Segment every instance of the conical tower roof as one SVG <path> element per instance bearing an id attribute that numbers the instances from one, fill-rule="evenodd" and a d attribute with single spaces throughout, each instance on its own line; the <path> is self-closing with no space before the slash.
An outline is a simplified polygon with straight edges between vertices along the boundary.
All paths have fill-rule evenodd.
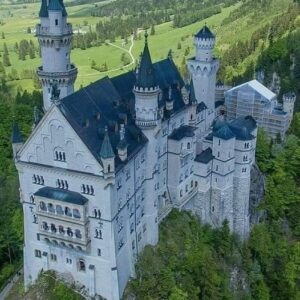
<path id="1" fill-rule="evenodd" d="M 190 92 L 189 97 L 190 103 L 196 103 L 197 101 L 196 97 L 195 92 L 193 81 L 191 78 L 190 87 Z"/>
<path id="2" fill-rule="evenodd" d="M 108 133 L 107 128 L 105 130 L 105 134 L 101 148 L 100 153 L 99 153 L 101 158 L 107 159 L 110 158 L 114 158 L 115 156 L 114 152 L 111 145 Z"/>
<path id="3" fill-rule="evenodd" d="M 195 36 L 196 38 L 203 39 L 211 39 L 215 38 L 215 36 L 207 26 L 206 24 Z"/>
<path id="4" fill-rule="evenodd" d="M 11 141 L 13 144 L 17 143 L 21 143 L 23 142 L 22 138 L 17 122 L 14 121 L 13 123 L 12 134 Z"/>
<path id="5" fill-rule="evenodd" d="M 39 13 L 39 17 L 42 18 L 46 18 L 48 17 L 48 13 L 47 0 L 42 0 L 41 5 L 41 7 Z"/>
<path id="6" fill-rule="evenodd" d="M 156 86 L 157 85 L 155 77 L 155 73 L 152 62 L 150 52 L 148 46 L 148 35 L 146 32 L 145 37 L 145 44 L 143 52 L 141 58 L 140 64 L 138 68 L 136 85 L 137 87 L 146 88 L 152 88 Z"/>

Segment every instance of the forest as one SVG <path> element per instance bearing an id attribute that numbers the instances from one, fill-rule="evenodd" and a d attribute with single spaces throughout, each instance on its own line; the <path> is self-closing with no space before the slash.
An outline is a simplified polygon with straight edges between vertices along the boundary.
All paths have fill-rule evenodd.
<path id="1" fill-rule="evenodd" d="M 134 294 L 140 299 L 169 299 L 173 300 L 196 299 L 299 299 L 300 257 L 300 204 L 299 182 L 300 174 L 300 54 L 299 6 L 295 3 L 271 21 L 261 26 L 252 34 L 251 38 L 241 41 L 219 53 L 222 63 L 219 78 L 230 84 L 236 84 L 253 78 L 257 72 L 263 71 L 265 84 L 271 84 L 274 72 L 281 78 L 281 86 L 280 95 L 293 89 L 297 94 L 296 113 L 287 139 L 281 144 L 268 139 L 262 130 L 258 135 L 257 162 L 266 177 L 266 195 L 259 209 L 264 210 L 266 216 L 261 223 L 254 226 L 248 241 L 243 244 L 237 237 L 230 234 L 226 222 L 217 230 L 202 224 L 192 215 L 175 211 L 161 224 L 159 244 L 155 247 L 146 247 L 137 264 L 137 279 L 130 282 L 126 291 L 127 296 Z M 13 121 L 17 121 L 25 140 L 32 130 L 34 106 L 41 110 L 42 96 L 37 84 L 37 90 L 32 93 L 19 89 L 15 97 L 8 84 L 9 76 L 4 70 L 9 63 L 9 53 L 3 57 L 0 66 L 0 200 L 2 207 L 0 214 L 0 288 L 22 263 L 23 233 L 23 218 L 19 198 L 17 173 L 13 164 L 10 138 Z M 178 27 L 184 26 L 195 19 L 203 19 L 207 17 L 199 1 L 161 0 L 148 1 L 120 0 L 95 9 L 95 16 L 105 16 L 108 20 L 99 22 L 94 30 L 85 35 L 77 35 L 74 40 L 73 47 L 80 48 L 88 47 L 102 43 L 107 39 L 113 40 L 117 36 L 127 37 L 133 32 L 138 39 L 137 28 L 152 28 L 167 21 Z M 272 0 L 246 0 L 223 21 L 224 26 L 250 12 L 259 11 L 258 15 L 268 8 Z M 20 59 L 29 59 L 34 55 L 38 56 L 39 52 L 30 41 L 20 41 L 14 48 Z M 219 7 L 233 4 L 237 2 L 232 0 L 224 1 L 204 1 L 208 12 L 216 14 Z M 65 295 L 66 291 L 58 287 L 59 296 Z M 82 0 L 73 0 L 69 5 Z M 35 76 L 29 72 L 26 76 Z"/>

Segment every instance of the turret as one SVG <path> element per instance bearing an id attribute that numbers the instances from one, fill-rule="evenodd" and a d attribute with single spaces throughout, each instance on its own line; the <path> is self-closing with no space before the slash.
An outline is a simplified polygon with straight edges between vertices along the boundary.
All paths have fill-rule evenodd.
<path id="1" fill-rule="evenodd" d="M 16 160 L 17 160 L 17 156 L 19 151 L 23 145 L 23 142 L 22 138 L 17 122 L 14 121 L 13 124 L 12 131 L 12 135 L 11 139 L 13 151 L 13 159 Z"/>
<path id="2" fill-rule="evenodd" d="M 204 61 L 208 62 L 212 61 L 213 57 L 213 51 L 215 44 L 215 36 L 206 25 L 195 35 L 194 40 L 194 44 L 196 48 L 196 60 L 200 61 Z"/>
<path id="3" fill-rule="evenodd" d="M 70 61 L 71 44 L 73 32 L 71 24 L 67 23 L 67 13 L 64 5 L 63 0 L 49 0 L 49 4 L 47 6 L 47 0 L 42 0 L 41 6 L 39 14 L 40 22 L 36 27 L 36 34 L 41 48 L 42 66 L 38 67 L 37 74 L 40 80 L 43 90 L 43 94 L 44 110 L 48 110 L 51 105 L 51 87 L 54 80 L 57 80 L 59 91 L 60 89 L 60 99 L 69 95 L 74 92 L 74 85 L 77 75 L 77 69 Z"/>
<path id="4" fill-rule="evenodd" d="M 105 133 L 101 148 L 100 153 L 99 153 L 103 167 L 103 172 L 105 177 L 113 176 L 113 174 L 115 171 L 115 160 L 114 162 L 115 156 L 114 151 L 113 151 L 109 137 L 107 127 L 105 129 Z"/>
<path id="5" fill-rule="evenodd" d="M 296 96 L 295 93 L 291 92 L 290 92 L 283 95 L 283 110 L 288 114 L 289 118 L 289 124 L 291 124 L 293 117 L 294 109 L 294 105 L 296 100 Z"/>
<path id="6" fill-rule="evenodd" d="M 145 37 L 145 43 L 144 50 L 141 56 L 141 60 L 137 70 L 136 78 L 136 82 L 133 91 L 135 95 L 135 102 L 136 122 L 137 126 L 145 128 L 156 126 L 158 123 L 159 118 L 158 105 L 158 98 L 160 90 L 155 76 L 155 71 L 152 62 L 148 46 L 148 36 L 146 32 Z"/>
<path id="7" fill-rule="evenodd" d="M 124 124 L 121 124 L 120 133 L 120 141 L 117 147 L 118 151 L 118 155 L 121 161 L 126 161 L 127 159 L 127 152 L 128 144 L 125 137 L 125 129 Z"/>
<path id="8" fill-rule="evenodd" d="M 195 50 L 196 54 L 194 58 L 188 60 L 187 64 L 191 77 L 193 81 L 195 92 L 195 97 L 198 103 L 202 102 L 207 106 L 209 115 L 213 115 L 208 118 L 212 121 L 215 107 L 215 98 L 216 76 L 217 72 L 219 68 L 219 62 L 213 55 L 213 51 L 215 44 L 215 36 L 206 25 L 194 36 L 194 40 Z"/>

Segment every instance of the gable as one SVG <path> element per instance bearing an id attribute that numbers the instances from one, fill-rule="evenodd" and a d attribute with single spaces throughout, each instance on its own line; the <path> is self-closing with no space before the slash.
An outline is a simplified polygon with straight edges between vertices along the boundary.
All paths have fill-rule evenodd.
<path id="1" fill-rule="evenodd" d="M 56 106 L 52 106 L 38 125 L 19 153 L 21 161 L 26 162 L 58 167 L 83 172 L 98 174 L 102 171 L 102 167 L 76 133 Z"/>

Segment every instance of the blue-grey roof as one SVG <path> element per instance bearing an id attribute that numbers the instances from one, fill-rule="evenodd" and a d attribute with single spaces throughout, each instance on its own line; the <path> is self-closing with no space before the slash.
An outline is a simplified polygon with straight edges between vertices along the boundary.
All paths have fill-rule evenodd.
<path id="1" fill-rule="evenodd" d="M 15 143 L 22 143 L 22 138 L 17 122 L 14 121 L 13 123 L 12 132 L 11 142 L 14 144 Z"/>
<path id="2" fill-rule="evenodd" d="M 114 158 L 115 156 L 115 155 L 112 148 L 107 131 L 107 128 L 105 134 L 105 135 L 103 140 L 100 152 L 100 157 L 106 159 L 110 158 Z"/>
<path id="3" fill-rule="evenodd" d="M 136 86 L 144 88 L 149 88 L 157 86 L 157 82 L 156 80 L 155 73 L 152 62 L 147 40 L 148 36 L 146 32 L 145 37 L 145 43 L 144 50 L 142 54 L 140 64 L 138 68 L 137 76 L 136 81 Z"/>
<path id="4" fill-rule="evenodd" d="M 255 120 L 252 116 L 248 115 L 250 116 L 243 117 L 243 116 L 238 118 L 234 120 L 230 123 L 232 127 L 233 126 L 239 128 L 246 127 L 250 133 L 257 128 L 257 124 Z"/>
<path id="5" fill-rule="evenodd" d="M 48 11 L 63 11 L 63 7 L 61 1 L 62 0 L 50 0 L 48 7 Z"/>
<path id="6" fill-rule="evenodd" d="M 48 16 L 47 0 L 42 0 L 41 5 L 41 7 L 39 13 L 39 17 L 42 18 L 47 18 Z"/>
<path id="7" fill-rule="evenodd" d="M 44 187 L 40 189 L 34 194 L 37 196 L 43 197 L 64 202 L 71 203 L 78 205 L 83 205 L 89 200 L 77 192 L 75 192 L 56 188 L 48 187 Z"/>
<path id="8" fill-rule="evenodd" d="M 236 137 L 235 136 L 235 135 L 230 128 L 226 122 L 222 127 L 217 130 L 216 129 L 213 133 L 213 136 L 224 140 L 228 140 Z"/>
<path id="9" fill-rule="evenodd" d="M 63 0 L 60 0 L 61 5 L 63 9 L 62 14 L 65 18 L 67 16 L 67 12 L 65 6 L 63 2 Z"/>
<path id="10" fill-rule="evenodd" d="M 197 105 L 196 112 L 199 113 L 205 110 L 206 108 L 207 110 L 207 106 L 206 105 L 203 101 L 201 102 Z"/>
<path id="11" fill-rule="evenodd" d="M 285 93 L 283 96 L 285 97 L 292 98 L 296 97 L 296 94 L 293 92 L 292 91 Z"/>
<path id="12" fill-rule="evenodd" d="M 215 104 L 215 108 L 217 108 L 225 104 L 223 103 L 226 101 L 222 100 L 218 100 L 220 101 L 216 101 Z"/>
<path id="13" fill-rule="evenodd" d="M 178 128 L 173 130 L 173 131 L 169 136 L 170 139 L 179 141 L 180 140 L 186 137 L 192 137 L 196 134 L 194 134 L 195 128 L 191 126 L 186 125 L 182 125 L 182 126 Z"/>
<path id="14" fill-rule="evenodd" d="M 129 72 L 113 78 L 105 77 L 85 87 L 62 99 L 58 107 L 75 131 L 97 160 L 102 163 L 99 155 L 104 138 L 105 128 L 107 125 L 109 139 L 114 153 L 117 153 L 117 147 L 120 141 L 120 134 L 118 128 L 121 124 L 125 124 L 125 138 L 128 145 L 127 151 L 128 157 L 128 161 L 137 152 L 144 147 L 148 140 L 141 130 L 135 124 L 134 116 L 135 114 L 135 100 L 133 92 L 133 88 L 136 82 L 136 75 L 134 71 Z M 167 101 L 170 87 L 172 88 L 173 106 L 173 112 L 179 111 L 185 106 L 180 89 L 185 85 L 172 59 L 168 58 L 153 64 L 156 80 L 162 92 L 161 106 Z M 116 155 L 115 160 L 116 170 L 124 164 Z M 165 112 L 164 119 L 170 116 Z"/>
<path id="15" fill-rule="evenodd" d="M 248 127 L 236 127 L 232 125 L 230 125 L 230 128 L 234 134 L 237 140 L 246 141 L 252 140 L 254 137 L 249 131 L 247 128 Z"/>
<path id="16" fill-rule="evenodd" d="M 201 163 L 207 164 L 208 163 L 212 160 L 213 160 L 214 156 L 212 154 L 212 150 L 211 148 L 207 148 L 207 149 L 203 151 L 198 155 L 196 156 L 195 161 Z"/>
<path id="17" fill-rule="evenodd" d="M 210 30 L 207 26 L 206 24 L 195 36 L 196 38 L 205 39 L 210 39 L 215 38 L 215 36 Z"/>
<path id="18" fill-rule="evenodd" d="M 236 119 L 229 123 L 223 120 L 218 120 L 214 122 L 213 129 L 213 136 L 226 140 L 230 139 L 234 137 L 238 140 L 246 141 L 247 140 L 251 140 L 255 137 L 251 134 L 257 127 L 256 121 L 254 120 L 252 116 L 248 116 L 244 117 L 240 117 Z"/>

